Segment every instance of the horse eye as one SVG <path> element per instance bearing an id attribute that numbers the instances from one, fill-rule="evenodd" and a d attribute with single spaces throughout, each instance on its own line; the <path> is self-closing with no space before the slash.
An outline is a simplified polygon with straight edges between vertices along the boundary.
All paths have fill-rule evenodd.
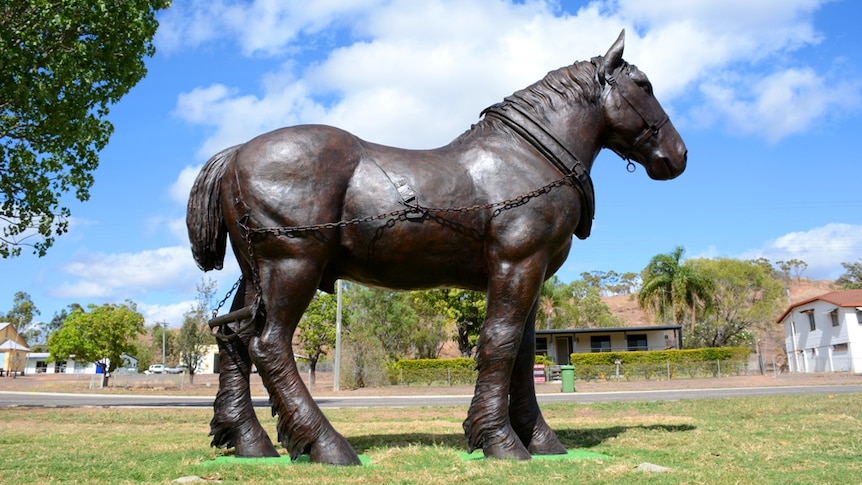
<path id="1" fill-rule="evenodd" d="M 649 96 L 653 96 L 653 88 L 650 82 L 646 81 L 648 82 L 639 82 L 638 84 Z"/>

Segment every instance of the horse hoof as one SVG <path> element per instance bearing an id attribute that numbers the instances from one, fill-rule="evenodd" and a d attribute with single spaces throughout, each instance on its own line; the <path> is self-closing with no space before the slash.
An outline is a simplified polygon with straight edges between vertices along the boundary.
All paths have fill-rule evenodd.
<path id="1" fill-rule="evenodd" d="M 528 450 L 531 455 L 559 455 L 568 453 L 568 450 L 554 437 L 553 439 L 543 443 L 544 442 L 531 441 Z"/>
<path id="2" fill-rule="evenodd" d="M 238 444 L 234 449 L 234 456 L 245 458 L 264 458 L 277 457 L 281 456 L 272 444 L 268 439 L 264 440 L 259 440 L 250 444 Z"/>
<path id="3" fill-rule="evenodd" d="M 565 454 L 569 451 L 561 444 L 553 430 L 542 421 L 542 426 L 538 426 L 535 430 L 527 448 L 532 455 L 554 455 Z"/>
<path id="4" fill-rule="evenodd" d="M 311 462 L 333 465 L 344 466 L 354 466 L 361 465 L 361 461 L 356 453 L 351 446 L 343 442 L 336 445 L 324 446 L 312 446 L 310 453 Z"/>
<path id="5" fill-rule="evenodd" d="M 530 460 L 531 456 L 530 452 L 523 445 L 520 440 L 512 438 L 510 435 L 494 443 L 484 442 L 482 447 L 485 458 L 490 458 L 508 460 Z"/>

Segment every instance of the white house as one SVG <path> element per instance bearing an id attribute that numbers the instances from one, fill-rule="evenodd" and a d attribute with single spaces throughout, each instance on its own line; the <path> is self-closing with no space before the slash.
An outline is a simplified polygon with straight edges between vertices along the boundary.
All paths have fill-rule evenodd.
<path id="1" fill-rule="evenodd" d="M 842 290 L 831 292 L 793 304 L 780 317 L 777 322 L 784 326 L 785 344 L 790 372 L 845 372 L 862 373 L 862 290 Z"/>
<path id="2" fill-rule="evenodd" d="M 536 354 L 549 357 L 558 365 L 570 365 L 570 354 L 575 353 L 624 351 L 636 351 L 681 349 L 682 337 L 682 327 L 677 324 L 667 326 L 653 326 L 637 327 L 536 330 Z"/>

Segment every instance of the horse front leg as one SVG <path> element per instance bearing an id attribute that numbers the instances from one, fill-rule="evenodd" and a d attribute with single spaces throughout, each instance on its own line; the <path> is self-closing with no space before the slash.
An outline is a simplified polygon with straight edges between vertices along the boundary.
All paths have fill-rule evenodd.
<path id="1" fill-rule="evenodd" d="M 219 388 L 213 404 L 214 414 L 210 424 L 210 434 L 213 438 L 211 445 L 220 448 L 233 448 L 236 457 L 278 457 L 279 454 L 261 425 L 254 410 L 250 390 L 251 361 L 247 347 L 253 330 L 246 320 L 236 324 L 240 330 L 237 334 L 227 326 L 220 328 L 217 337 L 219 352 Z M 232 303 L 231 311 L 237 310 L 246 304 L 245 291 L 245 280 L 243 280 Z"/>
<path id="2" fill-rule="evenodd" d="M 559 441 L 555 433 L 546 423 L 537 402 L 533 377 L 533 367 L 535 360 L 535 322 L 538 305 L 538 299 L 533 305 L 532 311 L 526 322 L 522 339 L 512 373 L 510 388 L 509 417 L 515 432 L 531 454 L 536 455 L 563 454 L 567 453 L 566 449 Z"/>
<path id="3" fill-rule="evenodd" d="M 501 272 L 490 281 L 487 299 L 487 315 L 479 336 L 477 359 L 478 375 L 473 398 L 463 427 L 467 438 L 469 452 L 482 447 L 485 456 L 494 458 L 528 460 L 531 455 L 513 428 L 509 416 L 509 392 L 513 369 L 523 337 L 524 327 L 541 284 L 542 268 L 537 265 L 522 264 L 518 265 L 500 265 L 510 270 Z"/>
<path id="4" fill-rule="evenodd" d="M 343 436 L 336 431 L 319 409 L 302 380 L 297 368 L 292 348 L 292 337 L 301 317 L 315 293 L 320 272 L 316 265 L 295 260 L 284 260 L 260 265 L 264 309 L 266 320 L 260 335 L 251 339 L 250 353 L 269 392 L 274 416 L 278 415 L 278 432 L 279 440 L 294 460 L 303 454 L 308 454 L 313 462 L 340 465 L 361 465 L 357 454 Z"/>

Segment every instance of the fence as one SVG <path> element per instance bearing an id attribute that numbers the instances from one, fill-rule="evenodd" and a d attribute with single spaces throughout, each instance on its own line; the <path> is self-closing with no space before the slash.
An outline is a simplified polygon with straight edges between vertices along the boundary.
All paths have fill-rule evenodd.
<path id="1" fill-rule="evenodd" d="M 614 380 L 627 381 L 659 380 L 699 378 L 713 378 L 746 375 L 750 372 L 747 363 L 736 360 L 718 360 L 705 362 L 661 363 L 606 365 L 575 365 L 575 378 L 584 381 L 610 381 Z M 451 368 L 393 369 L 389 371 L 389 384 L 399 386 L 441 386 L 474 385 L 478 374 L 475 370 L 455 367 Z"/>
<path id="2" fill-rule="evenodd" d="M 576 378 L 587 381 L 616 380 L 634 381 L 639 380 L 660 380 L 715 377 L 747 375 L 749 371 L 747 363 L 737 360 L 718 360 L 714 361 L 692 362 L 676 362 L 606 365 L 581 365 L 575 366 L 575 374 Z"/>

